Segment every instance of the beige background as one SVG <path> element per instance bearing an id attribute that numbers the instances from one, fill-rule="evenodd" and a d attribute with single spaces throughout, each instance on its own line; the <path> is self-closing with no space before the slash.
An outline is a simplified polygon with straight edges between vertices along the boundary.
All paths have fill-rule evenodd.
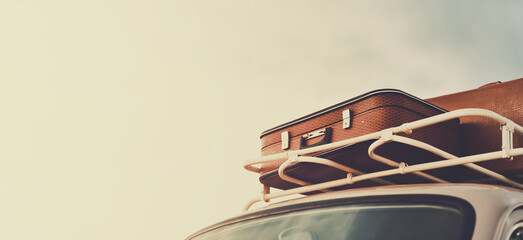
<path id="1" fill-rule="evenodd" d="M 493 81 L 504 81 L 523 77 L 523 30 L 522 4 L 514 0 L 495 4 L 485 1 L 435 1 L 431 3 L 416 1 L 273 1 L 117 1 L 69 1 L 1 0 L 0 5 L 0 239 L 182 239 L 200 228 L 239 213 L 245 202 L 260 191 L 256 175 L 243 170 L 241 166 L 245 159 L 258 156 L 260 132 L 274 126 L 377 88 L 398 88 L 423 98 L 474 88 Z"/>

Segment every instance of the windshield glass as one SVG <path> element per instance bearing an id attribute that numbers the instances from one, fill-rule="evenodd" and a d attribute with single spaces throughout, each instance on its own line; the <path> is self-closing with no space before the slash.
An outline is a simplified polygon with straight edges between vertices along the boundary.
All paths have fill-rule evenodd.
<path id="1" fill-rule="evenodd" d="M 462 212 L 454 208 L 445 206 L 421 204 L 357 204 L 357 205 L 320 208 L 287 213 L 250 220 L 222 227 L 195 237 L 194 240 L 225 240 L 257 240 L 318 240 L 322 239 L 335 240 L 341 239 L 368 240 L 386 239 L 391 240 L 445 240 L 462 239 L 465 217 Z"/>

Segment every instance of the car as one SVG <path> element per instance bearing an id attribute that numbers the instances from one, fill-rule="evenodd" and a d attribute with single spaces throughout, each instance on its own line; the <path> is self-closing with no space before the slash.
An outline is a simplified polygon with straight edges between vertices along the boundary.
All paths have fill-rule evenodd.
<path id="1" fill-rule="evenodd" d="M 395 90 L 380 90 L 353 99 L 285 124 L 270 130 L 273 137 L 270 144 L 270 153 L 259 157 L 247 160 L 244 164 L 245 169 L 259 174 L 263 189 L 262 194 L 248 202 L 243 214 L 204 229 L 190 236 L 187 240 L 325 240 L 355 239 L 360 240 L 523 240 L 523 97 L 523 79 L 502 83 L 497 82 L 474 90 L 432 98 L 430 103 Z M 394 106 L 398 109 L 351 124 L 356 118 L 352 111 L 360 100 L 376 94 L 407 97 L 399 101 L 403 103 L 409 99 L 426 107 L 436 109 L 439 113 L 417 118 L 409 122 L 393 122 L 408 116 L 397 113 L 408 108 Z M 364 121 L 384 122 L 378 130 L 370 131 Z M 272 199 L 290 196 L 296 194 L 305 194 L 301 197 L 270 204 Z M 348 138 L 338 138 L 344 134 L 351 133 L 354 129 L 365 133 Z M 257 202 L 270 203 L 260 209 L 249 210 Z M 378 154 L 377 148 L 390 143 L 386 151 Z M 393 97 L 386 98 L 384 108 L 390 108 Z M 309 132 L 296 134 L 304 125 L 310 127 Z M 322 139 L 312 144 L 305 142 L 313 138 Z M 373 102 L 369 111 L 377 109 Z M 439 109 L 440 104 L 451 111 Z M 383 156 L 388 150 L 392 157 Z M 319 127 L 311 123 L 327 124 Z M 449 121 L 454 121 L 453 126 L 447 125 Z M 289 132 L 295 133 L 293 141 Z M 281 191 L 271 192 L 275 187 Z M 338 139 L 332 141 L 337 133 Z"/>
<path id="2" fill-rule="evenodd" d="M 412 240 L 416 239 L 443 240 L 461 239 L 488 240 L 496 239 L 505 240 L 523 240 L 523 192 L 517 189 L 501 186 L 481 184 L 439 184 L 422 184 L 400 185 L 355 189 L 325 193 L 284 201 L 251 211 L 209 227 L 198 232 L 187 239 L 194 240 L 206 240 L 273 239 L 277 240 L 364 239 Z"/>

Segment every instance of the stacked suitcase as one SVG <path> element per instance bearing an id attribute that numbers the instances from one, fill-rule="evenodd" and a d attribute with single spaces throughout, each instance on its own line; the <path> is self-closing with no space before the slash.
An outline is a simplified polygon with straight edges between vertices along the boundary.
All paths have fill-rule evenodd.
<path id="1" fill-rule="evenodd" d="M 444 108 L 450 111 L 465 108 L 480 108 L 493 111 L 515 122 L 516 124 L 523 125 L 523 78 L 505 82 L 495 82 L 472 90 L 426 99 L 429 102 Z M 466 156 L 497 151 L 501 150 L 501 138 L 500 125 L 491 119 L 480 117 L 462 117 L 460 121 L 459 133 L 460 137 L 461 150 L 460 154 Z M 513 180 L 519 181 L 523 181 L 523 156 L 519 156 L 509 160 L 502 159 L 478 163 L 478 165 L 503 174 Z M 523 135 L 515 133 L 513 137 L 514 148 L 523 147 Z M 488 178 L 473 178 L 471 182 L 492 183 L 497 183 Z"/>

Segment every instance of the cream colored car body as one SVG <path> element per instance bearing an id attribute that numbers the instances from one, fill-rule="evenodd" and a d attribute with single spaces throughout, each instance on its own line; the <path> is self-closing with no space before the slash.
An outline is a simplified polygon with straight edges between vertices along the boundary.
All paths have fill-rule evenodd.
<path id="1" fill-rule="evenodd" d="M 251 220 L 269 215 L 273 212 L 285 212 L 293 211 L 293 206 L 299 206 L 316 205 L 321 202 L 365 197 L 376 198 L 391 196 L 397 197 L 418 195 L 421 196 L 440 196 L 451 197 L 464 200 L 472 206 L 475 216 L 472 238 L 474 240 L 507 240 L 515 229 L 522 226 L 523 220 L 523 191 L 511 188 L 491 185 L 471 184 L 419 184 L 417 185 L 401 185 L 382 187 L 348 190 L 314 195 L 303 197 L 269 205 L 259 209 L 247 211 L 243 214 L 220 223 L 205 229 L 188 238 L 189 239 L 197 238 L 197 236 L 220 228 L 226 226 L 244 221 Z M 288 209 L 285 211 L 281 211 L 281 209 Z M 316 206 L 315 209 L 322 209 Z"/>

